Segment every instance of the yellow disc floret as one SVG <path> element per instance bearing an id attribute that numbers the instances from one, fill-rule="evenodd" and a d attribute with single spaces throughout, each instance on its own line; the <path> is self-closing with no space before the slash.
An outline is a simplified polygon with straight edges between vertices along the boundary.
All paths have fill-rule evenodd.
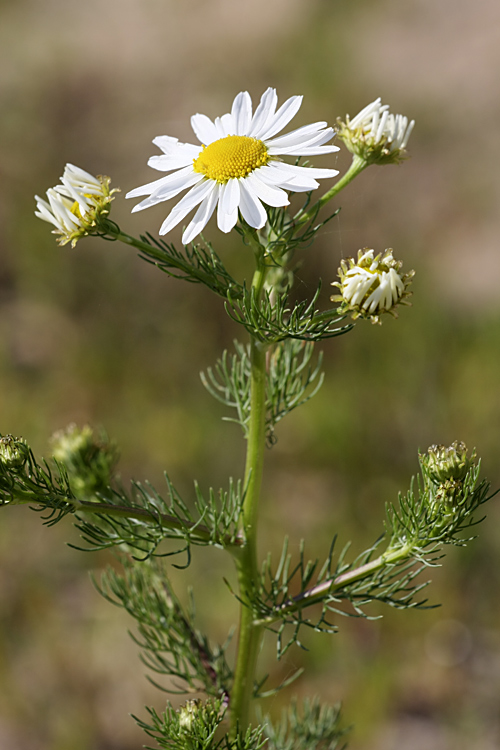
<path id="1" fill-rule="evenodd" d="M 271 158 L 264 143 L 257 139 L 245 136 L 229 135 L 212 143 L 205 147 L 193 163 L 194 171 L 203 174 L 207 177 L 220 183 L 225 183 L 234 178 L 243 178 L 256 169 L 267 164 Z"/>

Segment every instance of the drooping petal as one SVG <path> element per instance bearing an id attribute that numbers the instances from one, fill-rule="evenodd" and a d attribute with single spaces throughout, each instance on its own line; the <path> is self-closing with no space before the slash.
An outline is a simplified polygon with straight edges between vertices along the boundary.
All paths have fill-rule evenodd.
<path id="1" fill-rule="evenodd" d="M 288 195 L 285 191 L 269 184 L 260 179 L 256 171 L 245 177 L 245 182 L 251 189 L 258 198 L 268 205 L 275 207 L 279 207 L 289 205 Z"/>
<path id="2" fill-rule="evenodd" d="M 195 173 L 191 168 L 186 168 L 156 182 L 160 183 L 155 190 L 143 201 L 135 206 L 131 211 L 134 212 L 153 206 L 160 202 L 173 198 L 185 189 L 191 187 L 204 179 L 204 174 Z M 128 194 L 126 197 L 135 197 Z"/>
<path id="3" fill-rule="evenodd" d="M 267 214 L 258 196 L 254 193 L 245 180 L 241 181 L 240 211 L 245 221 L 253 228 L 258 229 L 262 228 L 265 224 L 267 219 Z"/>
<path id="4" fill-rule="evenodd" d="M 213 188 L 213 183 L 206 181 L 205 183 L 195 186 L 185 195 L 173 209 L 165 221 L 164 221 L 160 230 L 160 234 L 165 234 L 173 228 L 194 208 L 205 199 Z"/>
<path id="5" fill-rule="evenodd" d="M 175 154 L 169 155 L 163 154 L 150 157 L 147 165 L 159 171 L 170 171 L 176 169 L 180 169 L 193 163 L 193 162 L 198 156 L 202 149 L 202 146 L 192 146 L 189 144 L 183 144 L 190 147 L 179 151 Z"/>
<path id="6" fill-rule="evenodd" d="M 187 227 L 182 236 L 182 244 L 187 245 L 201 233 L 210 219 L 217 204 L 220 190 L 219 185 L 216 183 L 212 185 L 212 190 L 206 198 L 201 203 L 193 219 Z"/>
<path id="7" fill-rule="evenodd" d="M 238 207 L 240 199 L 240 180 L 233 179 L 222 185 L 221 185 L 219 197 L 217 220 L 219 229 L 227 234 L 236 224 L 238 216 Z"/>

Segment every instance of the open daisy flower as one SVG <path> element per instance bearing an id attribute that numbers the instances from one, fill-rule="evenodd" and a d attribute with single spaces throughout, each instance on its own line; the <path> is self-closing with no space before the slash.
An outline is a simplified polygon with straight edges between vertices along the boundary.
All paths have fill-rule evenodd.
<path id="1" fill-rule="evenodd" d="M 268 87 L 253 115 L 251 98 L 248 92 L 240 92 L 234 100 L 231 112 L 212 120 L 200 113 L 191 117 L 191 125 L 201 145 L 182 143 L 170 136 L 158 136 L 153 141 L 164 153 L 149 158 L 148 165 L 158 170 L 171 174 L 130 191 L 126 198 L 148 196 L 132 209 L 138 211 L 175 197 L 185 190 L 190 189 L 174 207 L 161 226 L 160 234 L 164 235 L 176 226 L 197 206 L 197 211 L 183 233 L 182 242 L 187 245 L 205 228 L 217 205 L 217 222 L 220 230 L 227 234 L 238 222 L 238 211 L 250 227 L 260 229 L 266 224 L 267 214 L 263 204 L 274 207 L 289 205 L 287 191 L 308 192 L 320 186 L 316 179 L 334 177 L 339 170 L 297 166 L 282 161 L 283 156 L 297 157 L 332 153 L 340 149 L 333 145 L 324 145 L 334 136 L 334 129 L 327 126 L 327 122 L 317 122 L 277 137 L 297 113 L 302 103 L 302 96 L 292 96 L 277 110 L 277 95 L 274 89 Z"/>

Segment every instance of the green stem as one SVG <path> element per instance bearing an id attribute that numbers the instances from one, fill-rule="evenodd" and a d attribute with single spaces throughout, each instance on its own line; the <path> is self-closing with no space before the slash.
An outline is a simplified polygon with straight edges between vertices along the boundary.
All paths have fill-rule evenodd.
<path id="1" fill-rule="evenodd" d="M 295 226 L 299 227 L 306 223 L 314 217 L 322 207 L 335 196 L 368 166 L 368 162 L 357 155 L 353 155 L 353 159 L 348 170 L 335 184 L 332 188 L 328 191 L 306 212 L 298 216 L 295 222 Z"/>
<path id="2" fill-rule="evenodd" d="M 72 513 L 84 512 L 133 519 L 154 524 L 160 524 L 163 528 L 188 532 L 201 541 L 209 542 L 213 536 L 212 532 L 207 526 L 192 522 L 184 521 L 173 515 L 161 513 L 152 513 L 146 509 L 127 506 L 111 505 L 99 502 L 87 501 L 79 501 L 73 498 L 58 496 L 54 501 L 54 506 L 47 503 L 47 508 L 54 507 L 58 503 L 66 502 L 73 507 Z M 17 490 L 15 497 L 10 504 L 28 504 L 37 505 L 42 503 L 35 493 Z M 224 540 L 225 548 L 238 550 L 242 545 L 241 539 L 227 535 Z"/>
<path id="3" fill-rule="evenodd" d="M 255 626 L 253 609 L 251 604 L 258 579 L 257 552 L 257 530 L 258 508 L 263 469 L 265 442 L 265 429 L 267 405 L 266 396 L 266 345 L 252 338 L 251 345 L 251 403 L 245 471 L 245 498 L 243 508 L 243 529 L 245 545 L 237 554 L 236 561 L 241 602 L 237 654 L 233 685 L 230 700 L 231 724 L 233 734 L 237 729 L 244 732 L 249 723 L 250 703 L 253 695 L 254 679 L 262 634 L 262 627 Z M 257 269 L 254 275 L 252 286 L 258 298 L 262 294 L 267 269 L 262 254 L 257 254 Z"/>
<path id="4" fill-rule="evenodd" d="M 271 615 L 255 622 L 259 627 L 279 620 L 290 613 L 319 602 L 328 594 L 332 594 L 337 590 L 369 576 L 388 565 L 394 565 L 411 556 L 414 548 L 410 543 L 395 549 L 390 548 L 376 559 L 336 577 L 325 581 L 298 595 L 280 607 Z"/>
<path id="5" fill-rule="evenodd" d="M 201 270 L 185 261 L 181 258 L 166 253 L 153 245 L 125 233 L 115 227 L 110 221 L 106 231 L 111 237 L 137 249 L 152 258 L 156 259 L 164 266 L 168 265 L 184 273 L 189 277 L 193 278 L 213 289 L 213 278 Z M 235 289 L 234 296 L 238 296 Z"/>

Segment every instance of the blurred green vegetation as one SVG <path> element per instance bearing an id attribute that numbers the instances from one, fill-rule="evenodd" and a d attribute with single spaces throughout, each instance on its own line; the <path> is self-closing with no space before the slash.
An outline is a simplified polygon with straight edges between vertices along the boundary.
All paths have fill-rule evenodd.
<path id="1" fill-rule="evenodd" d="M 162 132 L 190 141 L 189 115 L 198 111 L 214 116 L 226 110 L 237 91 L 247 88 L 256 102 L 267 85 L 276 85 L 281 100 L 297 92 L 306 95 L 296 125 L 354 113 L 377 96 L 418 122 L 410 143 L 411 160 L 399 167 L 370 168 L 340 195 L 342 209 L 313 249 L 304 252 L 296 296 L 310 294 L 322 276 L 326 306 L 339 261 L 362 247 L 393 248 L 407 270 L 415 268 L 413 307 L 378 328 L 361 322 L 350 335 L 324 345 L 326 382 L 316 398 L 277 427 L 278 442 L 267 458 L 262 524 L 262 551 L 279 548 L 285 533 L 295 545 L 305 536 L 311 556 L 326 554 L 332 535 L 338 533 L 341 546 L 352 537 L 354 555 L 381 533 L 384 503 L 406 487 L 417 466 L 417 449 L 459 439 L 476 448 L 494 488 L 500 486 L 498 455 L 500 423 L 499 177 L 491 155 L 498 138 L 498 103 L 492 96 L 491 70 L 498 70 L 497 3 L 483 0 L 477 5 L 387 0 L 341 4 L 321 0 L 179 1 L 89 0 L 87 4 L 4 0 L 0 5 L 0 194 L 0 432 L 25 436 L 37 453 L 48 455 L 50 433 L 70 423 L 102 425 L 122 448 L 122 478 L 149 479 L 160 488 L 164 469 L 187 495 L 194 475 L 203 486 L 222 486 L 241 474 L 244 448 L 236 426 L 221 422 L 222 408 L 206 394 L 197 375 L 241 334 L 205 289 L 168 279 L 125 247 L 88 238 L 73 250 L 57 246 L 49 228 L 34 217 L 34 195 L 57 183 L 66 160 L 110 177 L 124 192 L 152 178 L 145 161 L 155 150 L 150 141 Z M 497 697 L 500 686 L 499 571 L 499 509 L 492 503 L 478 541 L 449 555 L 443 568 L 431 572 L 430 600 L 445 606 L 425 612 L 385 612 L 383 621 L 344 620 L 336 637 L 313 635 L 270 675 L 274 684 L 303 664 L 308 670 L 294 690 L 344 702 L 346 723 L 354 723 L 353 750 L 494 748 L 500 744 Z M 84 571 L 106 564 L 106 555 L 86 556 L 63 545 L 77 538 L 67 523 L 48 530 L 27 508 L 3 510 L 0 521 L 0 747 L 19 750 L 133 750 L 144 740 L 127 715 L 149 702 L 161 709 L 164 697 L 148 685 L 126 629 L 131 623 L 95 594 Z M 198 552 L 189 573 L 173 573 L 182 586 L 189 577 L 197 595 L 200 623 L 222 640 L 237 611 L 220 577 L 228 571 L 216 550 Z M 113 218 L 131 233 L 158 229 L 168 205 L 132 217 L 122 194 L 114 203 Z M 248 251 L 235 235 L 221 237 L 213 223 L 207 233 L 235 273 L 250 274 Z M 270 704 L 276 712 L 293 691 L 291 687 Z M 343 172 L 349 160 L 342 152 L 335 162 Z M 272 660 L 271 639 L 264 647 Z"/>

